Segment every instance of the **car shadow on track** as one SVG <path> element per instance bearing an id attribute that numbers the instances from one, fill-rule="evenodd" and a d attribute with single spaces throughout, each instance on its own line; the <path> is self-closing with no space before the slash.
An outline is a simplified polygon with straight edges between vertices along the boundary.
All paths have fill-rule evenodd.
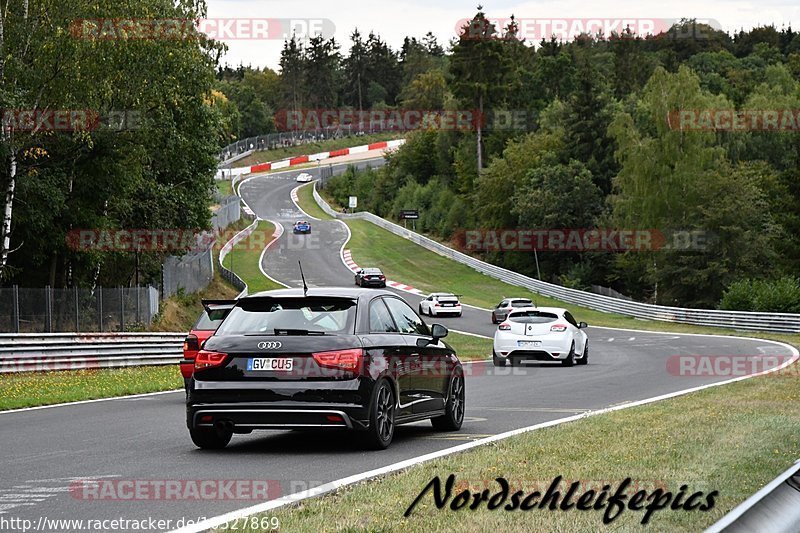
<path id="1" fill-rule="evenodd" d="M 245 455 L 250 454 L 276 453 L 283 456 L 321 454 L 363 454 L 366 448 L 362 444 L 360 433 L 344 430 L 328 430 L 326 431 L 261 431 L 246 435 L 235 435 L 228 446 L 223 450 L 215 452 L 207 450 L 196 450 L 200 453 L 239 454 Z M 436 430 L 428 423 L 424 424 L 403 426 L 396 428 L 390 451 L 420 438 L 447 434 Z"/>

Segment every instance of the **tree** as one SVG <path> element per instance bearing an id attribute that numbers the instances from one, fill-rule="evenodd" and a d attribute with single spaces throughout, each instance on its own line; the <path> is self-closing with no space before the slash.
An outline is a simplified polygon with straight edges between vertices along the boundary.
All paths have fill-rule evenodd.
<path id="1" fill-rule="evenodd" d="M 291 39 L 285 41 L 281 54 L 280 61 L 280 83 L 282 90 L 284 107 L 296 112 L 302 108 L 305 100 L 305 87 L 304 83 L 306 70 L 304 51 L 301 43 L 293 33 Z"/>
<path id="2" fill-rule="evenodd" d="M 475 126 L 476 132 L 476 164 L 478 175 L 483 167 L 483 119 L 485 111 L 494 104 L 501 102 L 507 93 L 507 77 L 511 67 L 508 60 L 506 45 L 498 36 L 498 31 L 479 8 L 479 12 L 461 30 L 458 41 L 453 48 L 450 67 L 452 76 L 451 91 L 460 101 L 471 107 L 477 117 Z"/>

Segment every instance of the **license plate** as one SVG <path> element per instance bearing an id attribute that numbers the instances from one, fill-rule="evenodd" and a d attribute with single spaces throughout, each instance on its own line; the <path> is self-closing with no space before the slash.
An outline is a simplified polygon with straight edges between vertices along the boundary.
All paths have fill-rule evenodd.
<path id="1" fill-rule="evenodd" d="M 541 346 L 541 341 L 517 341 L 519 347 L 537 347 Z"/>
<path id="2" fill-rule="evenodd" d="M 292 370 L 293 366 L 293 359 L 289 358 L 249 358 L 247 365 L 247 371 L 263 371 L 288 372 Z"/>
<path id="3" fill-rule="evenodd" d="M 442 306 L 447 307 L 454 307 L 455 304 L 449 303 L 445 303 L 443 304 L 442 305 Z"/>

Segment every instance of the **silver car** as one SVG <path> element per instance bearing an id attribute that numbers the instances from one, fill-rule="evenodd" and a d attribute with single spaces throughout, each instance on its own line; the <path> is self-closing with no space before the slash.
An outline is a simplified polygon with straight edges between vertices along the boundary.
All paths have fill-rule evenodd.
<path id="1" fill-rule="evenodd" d="M 504 298 L 492 311 L 492 324 L 498 324 L 506 319 L 511 309 L 517 308 L 536 307 L 534 303 L 530 299 L 524 298 Z"/>

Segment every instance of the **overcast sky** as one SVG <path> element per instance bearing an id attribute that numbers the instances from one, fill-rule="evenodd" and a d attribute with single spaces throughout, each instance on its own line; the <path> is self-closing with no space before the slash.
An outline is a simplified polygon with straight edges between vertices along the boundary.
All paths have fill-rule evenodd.
<path id="1" fill-rule="evenodd" d="M 476 11 L 477 2 L 461 0 L 208 0 L 209 19 L 251 19 L 260 18 L 301 20 L 297 27 L 305 25 L 333 33 L 345 53 L 349 48 L 351 32 L 357 27 L 365 36 L 371 30 L 379 34 L 395 49 L 399 49 L 405 36 L 420 37 L 431 30 L 443 45 L 455 36 L 459 21 L 471 17 Z M 593 2 L 572 0 L 542 2 L 499 0 L 485 3 L 483 11 L 492 19 L 501 19 L 513 14 L 527 24 L 526 35 L 533 36 L 549 26 L 576 28 L 598 19 L 612 25 L 622 20 L 634 20 L 645 29 L 650 24 L 660 25 L 671 19 L 688 18 L 707 20 L 729 32 L 771 23 L 780 28 L 791 24 L 796 29 L 800 29 L 800 0 L 731 1 L 687 0 L 598 0 Z M 241 63 L 277 69 L 283 41 L 281 30 L 287 26 L 269 21 L 269 38 L 253 38 L 221 39 L 229 45 L 229 51 L 222 61 L 234 65 Z M 243 29 L 237 35 L 244 37 L 261 36 Z"/>

